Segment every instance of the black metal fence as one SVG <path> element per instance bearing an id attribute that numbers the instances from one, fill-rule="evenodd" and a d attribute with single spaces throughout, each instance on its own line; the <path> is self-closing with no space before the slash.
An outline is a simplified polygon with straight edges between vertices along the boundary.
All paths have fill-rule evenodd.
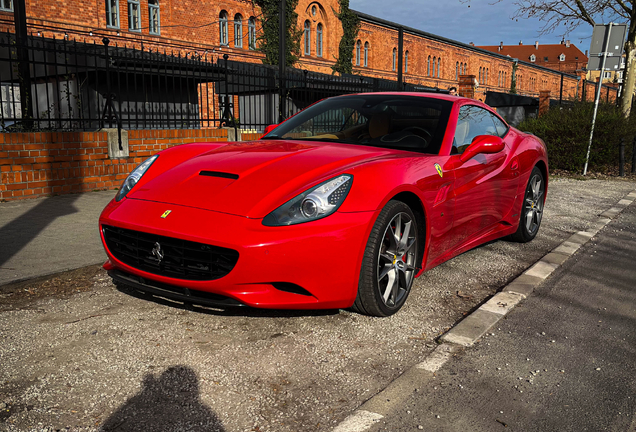
<path id="1" fill-rule="evenodd" d="M 280 113 L 286 118 L 322 98 L 347 93 L 397 90 L 397 82 L 355 75 L 335 76 L 288 68 L 282 80 L 277 67 L 233 61 L 226 56 L 191 53 L 185 55 L 146 49 L 136 49 L 111 43 L 106 37 L 101 44 L 30 36 L 20 45 L 12 32 L 0 35 L 0 131 L 44 130 L 96 130 L 106 127 L 118 127 L 126 129 L 155 129 L 214 128 L 226 125 L 261 132 L 267 125 L 278 122 Z M 416 91 L 438 91 L 432 88 L 403 84 L 401 90 Z"/>

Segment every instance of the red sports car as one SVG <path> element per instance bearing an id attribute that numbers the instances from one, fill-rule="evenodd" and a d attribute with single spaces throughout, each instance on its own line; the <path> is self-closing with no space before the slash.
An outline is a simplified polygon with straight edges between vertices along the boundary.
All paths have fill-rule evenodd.
<path id="1" fill-rule="evenodd" d="M 235 305 L 285 309 L 350 308 L 368 315 L 389 316 L 404 305 L 415 279 L 421 273 L 478 245 L 505 236 L 524 243 L 533 239 L 539 230 L 547 188 L 548 164 L 545 144 L 537 137 L 511 128 L 494 110 L 475 100 L 439 94 L 405 93 L 368 93 L 329 98 L 311 106 L 267 132 L 258 142 L 198 143 L 175 146 L 149 158 L 130 174 L 113 200 L 100 215 L 100 229 L 108 260 L 104 266 L 116 282 L 159 296 L 192 303 L 225 307 Z"/>

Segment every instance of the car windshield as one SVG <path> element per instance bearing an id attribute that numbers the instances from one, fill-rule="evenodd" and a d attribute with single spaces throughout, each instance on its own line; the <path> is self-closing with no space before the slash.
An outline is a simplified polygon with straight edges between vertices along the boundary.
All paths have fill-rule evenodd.
<path id="1" fill-rule="evenodd" d="M 306 109 L 282 124 L 263 137 L 263 139 L 276 139 L 338 142 L 412 151 L 433 154 L 437 154 L 440 150 L 453 102 L 422 96 L 410 96 L 379 94 L 359 94 L 326 99 Z"/>

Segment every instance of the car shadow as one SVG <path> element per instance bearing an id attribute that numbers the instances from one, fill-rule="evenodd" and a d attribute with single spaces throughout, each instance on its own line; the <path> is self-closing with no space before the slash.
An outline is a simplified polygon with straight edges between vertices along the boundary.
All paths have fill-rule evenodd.
<path id="1" fill-rule="evenodd" d="M 25 247 L 54 221 L 58 218 L 79 212 L 73 204 L 78 198 L 79 194 L 72 194 L 63 196 L 46 198 L 25 213 L 20 215 L 0 228 L 0 238 L 2 242 L 2 247 L 0 247 L 0 267 L 8 261 Z"/>
<path id="2" fill-rule="evenodd" d="M 150 432 L 169 432 L 181 430 L 207 432 L 226 432 L 217 415 L 200 400 L 199 381 L 195 371 L 186 366 L 179 365 L 168 368 L 160 375 L 147 374 L 143 380 L 143 387 L 139 393 L 131 397 L 108 418 L 100 427 L 100 431 L 109 432 L 141 431 Z"/>
<path id="3" fill-rule="evenodd" d="M 224 308 L 207 306 L 182 302 L 139 291 L 123 285 L 116 284 L 115 287 L 122 293 L 139 299 L 174 308 L 205 314 L 221 316 L 239 316 L 260 318 L 294 317 L 317 316 L 323 316 L 338 315 L 340 310 L 336 309 L 301 310 L 275 309 L 260 309 L 247 306 L 239 306 Z"/>

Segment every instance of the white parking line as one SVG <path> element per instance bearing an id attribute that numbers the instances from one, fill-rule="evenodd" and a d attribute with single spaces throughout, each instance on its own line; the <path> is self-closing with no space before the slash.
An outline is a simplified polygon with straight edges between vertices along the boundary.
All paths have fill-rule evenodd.
<path id="1" fill-rule="evenodd" d="M 362 432 L 366 430 L 383 418 L 383 416 L 379 414 L 363 410 L 357 410 L 336 427 L 332 432 Z"/>

